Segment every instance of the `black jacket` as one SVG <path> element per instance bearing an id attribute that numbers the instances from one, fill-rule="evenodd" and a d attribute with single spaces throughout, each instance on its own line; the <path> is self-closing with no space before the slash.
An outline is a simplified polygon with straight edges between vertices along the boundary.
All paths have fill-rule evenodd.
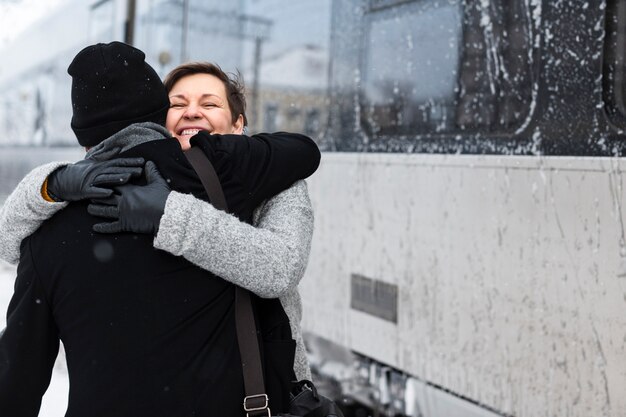
<path id="1" fill-rule="evenodd" d="M 70 392 L 67 417 L 178 417 L 241 416 L 244 393 L 234 323 L 234 286 L 178 257 L 152 248 L 153 236 L 132 234 L 102 235 L 91 232 L 92 224 L 102 221 L 87 214 L 85 201 L 71 204 L 44 223 L 38 231 L 23 241 L 14 294 L 8 309 L 7 326 L 0 337 L 0 416 L 33 417 L 38 414 L 41 398 L 48 386 L 60 339 L 64 344 L 70 381 Z M 287 188 L 295 181 L 311 175 L 319 164 L 319 151 L 311 140 L 300 135 L 280 134 L 252 136 L 201 134 L 191 141 L 203 149 L 216 168 L 230 209 L 243 220 L 250 221 L 253 209 L 263 200 Z M 293 342 L 290 336 L 288 320 L 278 300 L 263 300 L 253 297 L 263 339 L 264 366 L 270 397 L 276 412 L 285 405 L 285 379 L 293 378 Z M 173 189 L 206 198 L 199 180 L 174 140 L 158 140 L 136 146 L 120 156 L 139 156 L 154 161 Z"/>

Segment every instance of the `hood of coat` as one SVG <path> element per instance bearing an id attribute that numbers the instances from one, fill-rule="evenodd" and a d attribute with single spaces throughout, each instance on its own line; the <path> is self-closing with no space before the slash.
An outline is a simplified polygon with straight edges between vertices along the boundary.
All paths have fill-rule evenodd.
<path id="1" fill-rule="evenodd" d="M 103 161 L 111 159 L 124 152 L 140 144 L 151 141 L 165 139 L 172 139 L 171 135 L 163 126 L 150 122 L 144 122 L 131 125 L 123 129 L 94 147 L 90 148 L 86 155 L 85 159 L 89 159 L 97 161 Z"/>

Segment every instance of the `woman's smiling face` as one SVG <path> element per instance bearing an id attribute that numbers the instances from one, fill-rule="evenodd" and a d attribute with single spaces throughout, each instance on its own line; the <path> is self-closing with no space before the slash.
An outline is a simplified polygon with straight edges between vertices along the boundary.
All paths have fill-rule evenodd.
<path id="1" fill-rule="evenodd" d="M 166 127 L 180 143 L 183 150 L 190 149 L 189 139 L 201 130 L 217 134 L 241 134 L 243 130 L 243 118 L 241 114 L 234 123 L 226 95 L 226 90 L 222 81 L 213 75 L 200 73 L 183 77 L 175 83 L 169 93 L 170 105 L 166 121 Z"/>

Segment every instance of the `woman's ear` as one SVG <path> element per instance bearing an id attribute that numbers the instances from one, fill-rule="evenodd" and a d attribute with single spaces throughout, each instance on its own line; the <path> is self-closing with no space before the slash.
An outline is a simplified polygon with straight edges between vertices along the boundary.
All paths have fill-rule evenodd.
<path id="1" fill-rule="evenodd" d="M 244 125 L 244 119 L 242 114 L 240 114 L 237 119 L 235 123 L 233 125 L 233 132 L 231 133 L 237 134 L 241 134 L 243 133 Z"/>

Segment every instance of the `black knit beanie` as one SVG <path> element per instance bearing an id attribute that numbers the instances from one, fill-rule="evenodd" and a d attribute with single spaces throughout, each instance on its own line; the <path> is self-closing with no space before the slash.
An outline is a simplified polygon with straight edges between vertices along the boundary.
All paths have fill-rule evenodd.
<path id="1" fill-rule="evenodd" d="M 145 53 L 131 46 L 118 41 L 106 44 L 101 43 L 87 47 L 78 53 L 68 68 L 68 72 L 72 77 L 72 90 L 71 95 L 73 110 L 71 126 L 82 146 L 95 146 L 105 139 L 133 123 L 144 122 L 153 122 L 164 125 L 169 105 L 168 95 L 162 82 L 152 67 L 145 62 Z"/>

